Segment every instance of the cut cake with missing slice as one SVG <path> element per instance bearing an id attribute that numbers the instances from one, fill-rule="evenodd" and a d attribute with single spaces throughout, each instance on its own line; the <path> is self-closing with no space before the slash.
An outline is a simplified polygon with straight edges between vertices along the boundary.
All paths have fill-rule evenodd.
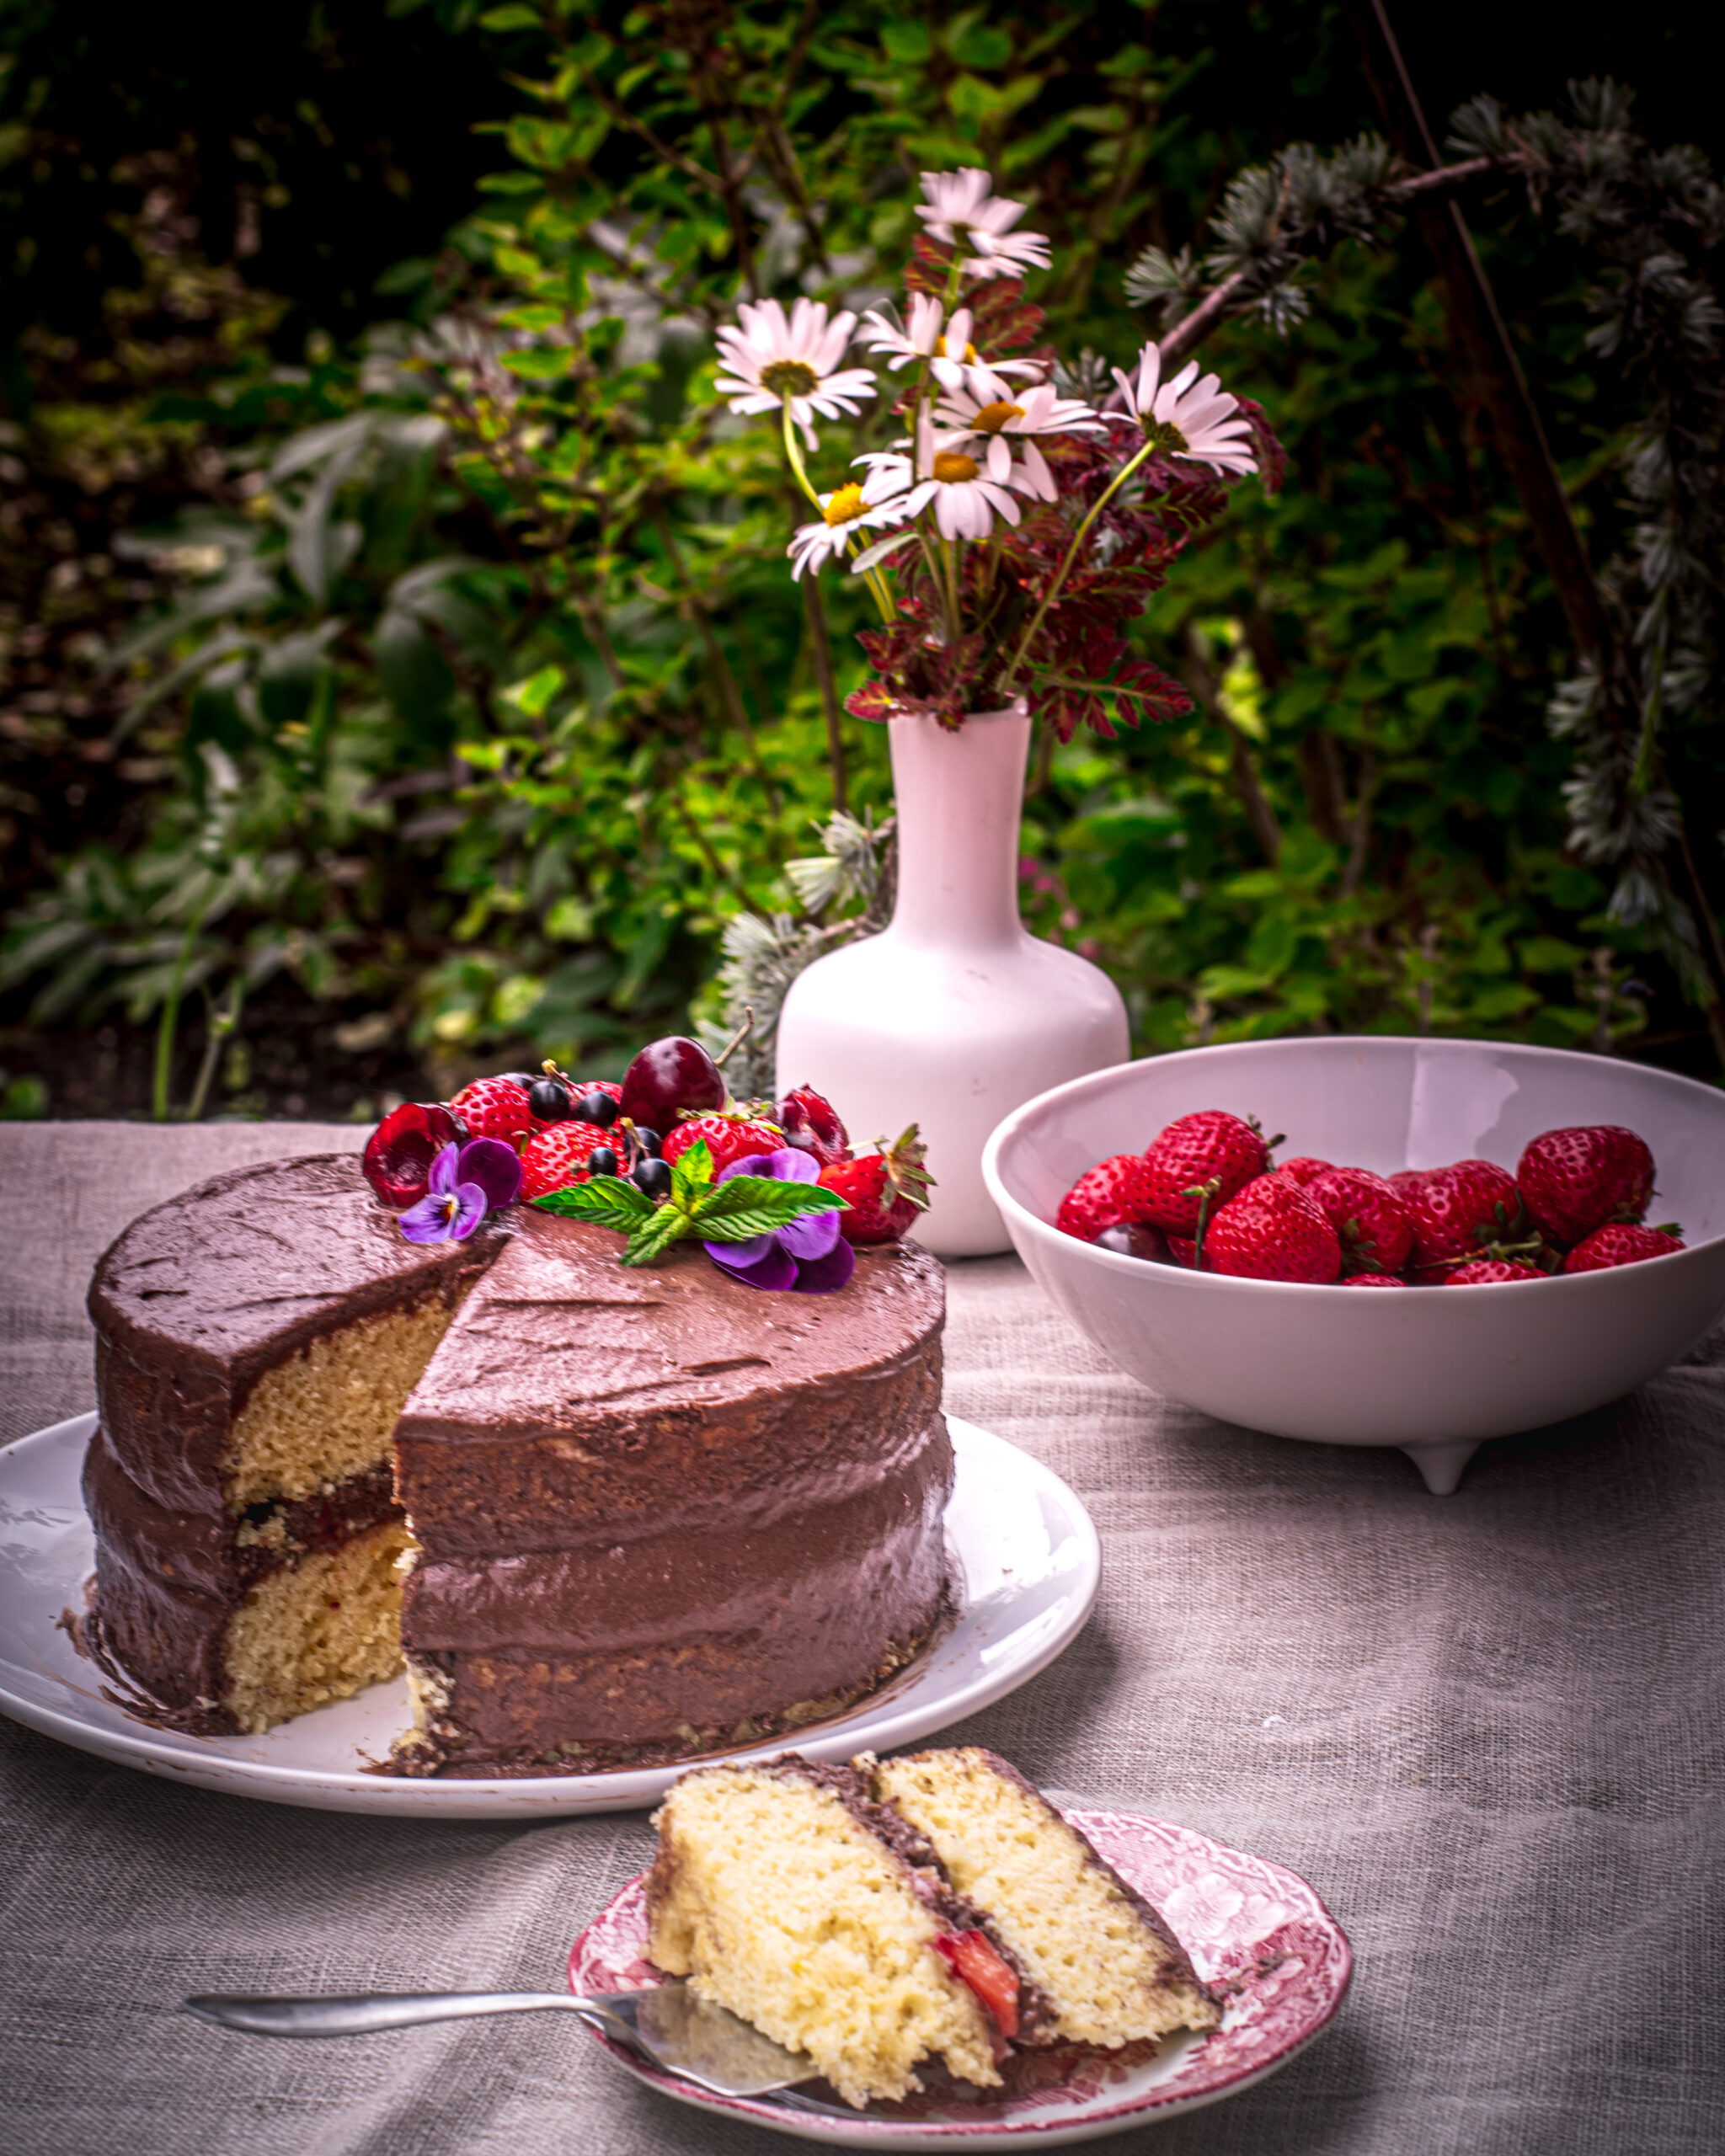
<path id="1" fill-rule="evenodd" d="M 1012 2078 L 1013 2055 L 1075 2047 L 1114 2051 L 1183 2029 L 1216 2027 L 1220 2010 L 1157 1915 L 1011 1767 L 984 1751 L 948 1751 L 881 1764 L 866 1754 L 849 1767 L 817 1765 L 793 1754 L 764 1764 L 696 1769 L 676 1784 L 655 1818 L 660 1849 L 648 1881 L 649 1959 L 792 2050 L 805 2052 L 847 2103 L 899 2100 L 926 2087 L 919 2066 L 986 2089 Z"/>

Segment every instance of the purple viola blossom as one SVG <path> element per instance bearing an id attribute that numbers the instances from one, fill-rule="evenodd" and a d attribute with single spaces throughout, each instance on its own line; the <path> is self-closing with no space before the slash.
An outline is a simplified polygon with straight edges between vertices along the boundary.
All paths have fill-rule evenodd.
<path id="1" fill-rule="evenodd" d="M 740 1242 L 703 1244 L 709 1258 L 723 1271 L 747 1285 L 764 1290 L 825 1294 L 842 1289 L 852 1277 L 856 1264 L 854 1249 L 841 1235 L 839 1212 L 836 1209 L 802 1217 L 770 1232 Z M 754 1175 L 777 1180 L 815 1183 L 820 1180 L 820 1166 L 809 1153 L 788 1147 L 772 1153 L 745 1155 L 723 1169 L 715 1180 L 720 1184 L 738 1175 Z"/>
<path id="2" fill-rule="evenodd" d="M 522 1174 L 519 1158 L 505 1141 L 481 1137 L 459 1145 L 452 1142 L 444 1146 L 431 1163 L 427 1177 L 428 1195 L 400 1216 L 400 1231 L 409 1241 L 422 1244 L 468 1238 L 489 1211 L 512 1203 L 521 1190 Z"/>

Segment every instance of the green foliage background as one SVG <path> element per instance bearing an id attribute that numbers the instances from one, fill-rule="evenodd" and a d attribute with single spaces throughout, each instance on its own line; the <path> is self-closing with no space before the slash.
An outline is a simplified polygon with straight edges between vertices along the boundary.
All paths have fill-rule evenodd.
<path id="1" fill-rule="evenodd" d="M 1372 117 L 1333 8 L 1247 9 L 1252 50 L 1230 49 L 1213 10 L 996 2 L 935 17 L 899 5 L 458 5 L 393 11 L 439 88 L 474 205 L 445 232 L 448 171 L 381 262 L 342 220 L 327 280 L 271 228 L 302 137 L 347 121 L 300 97 L 286 134 L 252 126 L 278 178 L 227 146 L 237 182 L 190 134 L 113 183 L 102 251 L 60 319 L 39 295 L 13 322 L 0 518 L 1 781 L 11 838 L 0 970 L 11 1106 L 354 1113 L 544 1053 L 595 1075 L 699 1007 L 729 916 L 793 909 L 782 871 L 834 806 L 889 809 L 884 734 L 846 718 L 836 766 L 828 714 L 862 675 L 857 601 L 829 576 L 822 637 L 782 559 L 795 511 L 772 433 L 714 406 L 711 332 L 743 292 L 876 297 L 895 282 L 921 168 L 985 163 L 1055 240 L 1055 270 L 1032 285 L 1062 350 L 1125 362 L 1147 332 L 1121 291 L 1137 250 L 1187 240 L 1238 166 L 1300 135 L 1340 136 Z M 1216 535 L 1183 561 L 1140 632 L 1198 698 L 1189 722 L 1036 752 L 1025 828 L 1027 917 L 1101 958 L 1125 990 L 1143 1049 L 1306 1029 L 1452 1032 L 1628 1049 L 1706 1070 L 1706 1029 L 1563 848 L 1565 750 L 1545 732 L 1544 703 L 1568 664 L 1561 622 L 1470 392 L 1413 234 L 1387 250 L 1346 246 L 1314 274 L 1312 315 L 1288 339 L 1236 322 L 1207 343 L 1204 360 L 1266 406 L 1294 461 L 1278 500 L 1244 486 Z M 1634 410 L 1582 357 L 1581 264 L 1521 222 L 1507 194 L 1479 221 L 1567 478 L 1603 558 L 1616 526 L 1611 455 Z M 34 264 L 68 91 L 29 11 L 13 6 L 14 59 L 0 109 L 0 205 L 18 260 Z M 107 1041 L 108 1091 L 64 1078 L 67 1042 Z M 829 429 L 814 472 L 835 484 L 849 438 Z M 437 157 L 423 127 L 387 169 Z M 1685 775 L 1702 789 L 1721 778 L 1711 749 Z"/>

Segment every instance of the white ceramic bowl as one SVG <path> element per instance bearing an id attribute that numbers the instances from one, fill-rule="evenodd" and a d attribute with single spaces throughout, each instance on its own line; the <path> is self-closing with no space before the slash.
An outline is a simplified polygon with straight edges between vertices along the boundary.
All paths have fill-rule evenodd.
<path id="1" fill-rule="evenodd" d="M 1562 1420 L 1616 1399 L 1688 1352 L 1725 1308 L 1725 1092 L 1665 1072 L 1605 1057 L 1482 1041 L 1330 1037 L 1204 1048 L 1116 1066 L 1052 1089 L 1012 1113 L 993 1132 L 984 1155 L 984 1176 L 1020 1255 L 1043 1289 L 1111 1358 L 1153 1391 L 1245 1427 L 1316 1442 L 1399 1445 L 1415 1459 L 1432 1490 L 1448 1494 L 1480 1441 Z M 1613 1122 L 1637 1129 L 1654 1152 L 1658 1185 L 1649 1219 L 1680 1222 L 1689 1248 L 1669 1257 L 1605 1272 L 1524 1283 L 1376 1291 L 1203 1276 L 1114 1253 L 1062 1234 L 1053 1225 L 1062 1195 L 1084 1169 L 1119 1151 L 1140 1151 L 1175 1117 L 1211 1107 L 1257 1116 L 1268 1134 L 1287 1134 L 1279 1158 L 1310 1155 L 1385 1173 L 1481 1156 L 1513 1170 L 1526 1142 L 1551 1127 Z"/>

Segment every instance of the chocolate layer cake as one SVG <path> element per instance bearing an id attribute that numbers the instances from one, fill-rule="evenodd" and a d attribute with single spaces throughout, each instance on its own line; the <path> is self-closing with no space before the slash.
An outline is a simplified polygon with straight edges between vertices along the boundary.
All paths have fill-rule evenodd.
<path id="1" fill-rule="evenodd" d="M 153 1719 L 208 1733 L 264 1728 L 393 1673 L 405 1646 L 417 1714 L 391 1770 L 417 1775 L 543 1774 L 679 1756 L 800 1726 L 858 1697 L 914 1654 L 941 1614 L 951 1453 L 938 1408 L 943 1276 L 932 1257 L 900 1245 L 862 1253 L 851 1285 L 831 1297 L 765 1294 L 726 1277 L 686 1244 L 648 1268 L 622 1269 L 612 1235 L 521 1209 L 468 1243 L 408 1244 L 348 1157 L 332 1155 L 219 1177 L 136 1222 L 99 1265 L 91 1294 L 102 1422 L 85 1470 L 99 1565 L 84 1637 Z"/>
<path id="2" fill-rule="evenodd" d="M 398 1486 L 421 1553 L 407 1583 L 403 1624 L 420 1729 L 398 1753 L 400 1771 L 473 1774 L 576 1770 L 744 1742 L 832 1713 L 909 1660 L 937 1619 L 945 1585 L 943 1514 L 952 1486 L 952 1454 L 939 1406 L 944 1279 L 937 1260 L 901 1244 L 859 1252 L 853 1281 L 830 1297 L 763 1294 L 723 1274 L 688 1243 L 640 1269 L 619 1266 L 614 1235 L 530 1212 L 465 1305 L 407 1403 L 396 1433 Z"/>

